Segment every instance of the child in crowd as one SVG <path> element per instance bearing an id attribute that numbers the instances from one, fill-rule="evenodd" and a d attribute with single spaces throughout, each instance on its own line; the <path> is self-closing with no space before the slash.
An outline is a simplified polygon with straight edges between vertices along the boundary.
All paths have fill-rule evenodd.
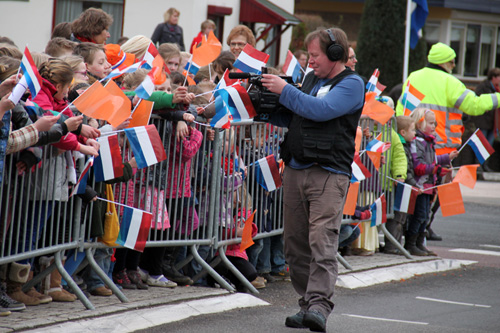
<path id="1" fill-rule="evenodd" d="M 48 41 L 45 49 L 45 53 L 50 56 L 58 58 L 64 56 L 73 54 L 73 50 L 77 44 L 74 42 L 62 37 L 56 37 Z"/>
<path id="2" fill-rule="evenodd" d="M 423 193 L 418 196 L 416 201 L 414 214 L 408 220 L 407 232 L 405 238 L 405 247 L 412 255 L 423 256 L 436 254 L 425 247 L 425 234 L 426 228 L 429 218 L 431 200 L 435 189 L 427 190 L 426 189 L 434 186 L 436 181 L 436 174 L 443 176 L 451 171 L 445 167 L 449 166 L 451 161 L 458 155 L 457 151 L 442 155 L 436 155 L 434 146 L 435 142 L 436 117 L 433 111 L 423 108 L 417 108 L 409 115 L 415 123 L 417 128 L 415 140 L 411 143 L 411 149 L 416 185 L 423 188 Z"/>
<path id="3" fill-rule="evenodd" d="M 89 78 L 89 83 L 92 84 L 96 81 L 105 78 L 111 71 L 111 65 L 107 60 L 105 52 L 103 47 L 97 44 L 86 42 L 77 45 L 73 50 L 73 54 L 81 56 L 84 60 L 86 64 Z"/>
<path id="4" fill-rule="evenodd" d="M 167 67 L 171 73 L 176 72 L 181 72 L 184 68 L 180 68 L 181 60 L 181 53 L 179 48 L 177 44 L 171 43 L 162 43 L 158 48 L 158 52 L 162 57 Z"/>

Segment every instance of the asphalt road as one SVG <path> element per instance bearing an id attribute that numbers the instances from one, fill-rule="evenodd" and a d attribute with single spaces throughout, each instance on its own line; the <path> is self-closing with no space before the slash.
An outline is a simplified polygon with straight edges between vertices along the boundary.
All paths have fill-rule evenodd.
<path id="1" fill-rule="evenodd" d="M 495 198 L 498 194 L 498 185 L 479 184 L 483 187 L 472 194 L 466 190 L 464 195 L 466 214 L 443 218 L 439 212 L 433 226 L 435 231 L 442 235 L 444 240 L 440 242 L 429 242 L 429 246 L 443 258 L 473 260 L 479 263 L 457 270 L 420 276 L 406 280 L 352 290 L 337 288 L 334 300 L 336 305 L 334 313 L 328 320 L 328 332 L 469 332 L 500 332 L 500 201 Z M 148 329 L 141 332 L 303 332 L 308 330 L 289 329 L 284 326 L 285 317 L 298 311 L 297 298 L 290 282 L 281 281 L 268 284 L 267 288 L 261 290 L 259 297 L 268 302 L 268 306 L 235 310 L 223 313 L 197 317 Z"/>

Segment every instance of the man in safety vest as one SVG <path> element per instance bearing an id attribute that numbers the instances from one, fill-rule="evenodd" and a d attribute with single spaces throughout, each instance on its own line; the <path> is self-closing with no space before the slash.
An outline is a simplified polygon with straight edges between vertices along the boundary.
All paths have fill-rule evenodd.
<path id="1" fill-rule="evenodd" d="M 451 74 L 455 64 L 456 53 L 452 48 L 442 43 L 436 43 L 431 48 L 428 57 L 429 64 L 423 68 L 412 73 L 403 87 L 403 92 L 397 104 L 396 113 L 399 117 L 405 112 L 401 100 L 408 82 L 425 96 L 419 106 L 432 110 L 436 117 L 436 155 L 446 154 L 459 148 L 462 143 L 461 137 L 464 130 L 462 119 L 462 112 L 474 116 L 483 114 L 487 111 L 498 108 L 500 97 L 500 93 L 486 94 L 478 96 L 472 91 L 466 88 L 464 84 Z"/>

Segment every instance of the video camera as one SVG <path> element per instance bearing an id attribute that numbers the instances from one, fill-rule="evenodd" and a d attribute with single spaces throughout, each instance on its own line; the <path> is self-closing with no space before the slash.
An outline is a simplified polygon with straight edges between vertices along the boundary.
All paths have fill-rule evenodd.
<path id="1" fill-rule="evenodd" d="M 284 106 L 279 103 L 280 95 L 270 91 L 262 85 L 262 75 L 251 73 L 229 73 L 229 79 L 248 79 L 249 84 L 256 88 L 249 91 L 248 93 L 255 109 L 258 115 L 262 115 L 258 118 L 262 119 L 267 118 L 261 114 L 268 114 L 273 112 L 287 110 Z M 288 76 L 279 76 L 289 83 L 297 87 L 294 83 L 292 77 Z M 262 73 L 267 75 L 267 68 L 262 66 Z"/>

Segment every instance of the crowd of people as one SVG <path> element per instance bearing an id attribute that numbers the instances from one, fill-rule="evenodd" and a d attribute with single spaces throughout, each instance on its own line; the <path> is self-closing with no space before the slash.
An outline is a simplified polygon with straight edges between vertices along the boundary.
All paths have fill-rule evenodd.
<path id="1" fill-rule="evenodd" d="M 242 237 L 243 223 L 252 213 L 252 204 L 261 208 L 260 221 L 254 221 L 252 233 L 268 231 L 272 207 L 283 207 L 284 235 L 260 239 L 244 252 L 238 245 L 227 246 L 226 256 L 255 288 L 262 288 L 277 278 L 289 278 L 300 297 L 298 313 L 286 318 L 286 326 L 325 332 L 327 318 L 333 310 L 333 297 L 337 271 L 336 252 L 369 255 L 379 248 L 377 228 L 360 227 L 359 223 L 341 225 L 344 204 L 351 178 L 351 166 L 360 136 L 371 137 L 369 131 L 358 127 L 364 103 L 366 82 L 355 71 L 357 59 L 345 33 L 340 28 L 314 30 L 305 40 L 306 49 L 294 53 L 304 73 L 308 65 L 314 73 L 301 76 L 301 88 L 297 89 L 278 76 L 280 69 L 268 68 L 262 79 L 263 86 L 277 95 L 287 111 L 274 113 L 262 120 L 268 122 L 249 135 L 255 145 L 242 151 L 235 145 L 234 137 L 242 134 L 236 129 L 227 130 L 223 139 L 225 154 L 222 159 L 223 199 L 217 222 L 224 227 L 222 238 Z M 247 44 L 255 46 L 256 38 L 246 25 L 234 26 L 225 42 L 230 50 L 221 52 L 217 59 L 194 75 L 185 72 L 184 67 L 203 37 L 218 28 L 212 20 L 204 21 L 186 53 L 182 28 L 178 24 L 180 12 L 172 7 L 164 14 L 165 22 L 157 26 L 151 38 L 142 35 L 120 39 L 117 44 L 106 44 L 113 18 L 101 9 L 89 8 L 72 22 L 57 24 L 44 51 L 32 50 L 33 59 L 43 80 L 40 92 L 34 98 L 27 92 L 16 106 L 8 97 L 21 76 L 18 72 L 23 54 L 7 37 L 2 37 L 0 47 L 0 177 L 1 186 L 5 187 L 7 177 L 19 177 L 40 161 L 36 151 L 42 151 L 61 172 L 46 172 L 33 186 L 49 185 L 29 208 L 40 220 L 30 222 L 44 228 L 57 204 L 67 202 L 77 175 L 71 164 L 72 157 L 98 156 L 100 136 L 128 128 L 131 118 L 116 126 L 73 112 L 69 104 L 96 81 L 103 81 L 112 70 L 125 68 L 142 59 L 151 43 L 155 44 L 169 73 L 149 99 L 154 102 L 154 111 L 171 124 L 161 134 L 169 140 L 163 144 L 173 166 L 166 171 L 158 168 L 146 195 L 154 198 L 146 209 L 157 212 L 149 235 L 150 239 L 164 239 L 170 226 L 183 219 L 197 220 L 200 225 L 207 218 L 200 207 L 208 207 L 208 197 L 191 199 L 193 173 L 209 175 L 211 170 L 197 170 L 191 160 L 200 152 L 203 140 L 214 141 L 214 130 L 195 125 L 194 120 L 207 123 L 215 115 L 211 93 L 227 71 L 234 71 L 233 64 Z M 451 75 L 455 54 L 449 46 L 439 43 L 430 49 L 428 66 L 410 75 L 411 83 L 427 97 L 409 116 L 400 115 L 404 105 L 397 101 L 397 131 L 389 129 L 386 135 L 391 144 L 385 160 L 390 174 L 380 174 L 378 179 L 391 192 L 396 183 L 408 183 L 418 194 L 414 215 L 396 212 L 386 227 L 398 242 L 405 240 L 404 247 L 413 255 L 436 255 L 425 246 L 425 237 L 430 234 L 429 217 L 435 190 L 429 190 L 441 177 L 445 182 L 461 142 L 461 112 L 477 116 L 498 107 L 498 68 L 492 71 L 484 94 L 478 97 Z M 182 246 L 164 247 L 146 247 L 143 253 L 127 248 L 98 248 L 94 256 L 98 265 L 123 289 L 171 288 L 198 283 L 215 284 L 214 279 L 192 281 L 201 268 L 194 263 L 188 269 L 178 270 L 176 264 L 182 256 Z M 23 292 L 22 286 L 33 277 L 33 259 L 26 259 L 2 266 L 1 314 L 53 301 L 69 302 L 77 300 L 56 269 L 44 289 Z M 259 198 L 251 198 L 247 184 L 256 182 L 256 176 L 237 168 L 236 162 L 248 155 L 263 157 L 275 153 L 286 165 L 283 177 L 283 203 L 269 191 Z M 95 199 L 112 195 L 113 187 L 128 190 L 137 168 L 137 161 L 132 157 L 123 162 L 123 176 L 90 187 L 81 196 L 85 208 L 92 204 L 92 238 L 102 237 L 107 204 Z M 90 266 L 81 270 L 83 256 L 68 256 L 65 268 L 76 280 L 81 279 L 92 296 L 109 296 L 113 293 Z M 148 74 L 147 68 L 113 78 L 135 106 L 138 101 L 135 90 Z M 267 141 L 273 126 L 289 128 L 279 151 Z M 247 291 L 246 286 L 222 263 L 214 268 L 240 291 Z M 366 221 L 371 217 L 369 206 L 357 207 L 352 219 Z M 31 235 L 23 250 L 27 252 L 35 248 L 41 229 Z M 4 173 L 6 161 L 16 157 L 17 175 Z M 402 254 L 387 238 L 383 251 L 392 254 Z M 184 208 L 188 200 L 196 203 L 198 210 Z M 379 100 L 394 108 L 392 99 L 384 97 Z M 491 128 L 484 128 L 487 138 L 492 139 Z M 210 251 L 201 247 L 205 260 Z M 195 83 L 185 87 L 188 77 Z"/>

